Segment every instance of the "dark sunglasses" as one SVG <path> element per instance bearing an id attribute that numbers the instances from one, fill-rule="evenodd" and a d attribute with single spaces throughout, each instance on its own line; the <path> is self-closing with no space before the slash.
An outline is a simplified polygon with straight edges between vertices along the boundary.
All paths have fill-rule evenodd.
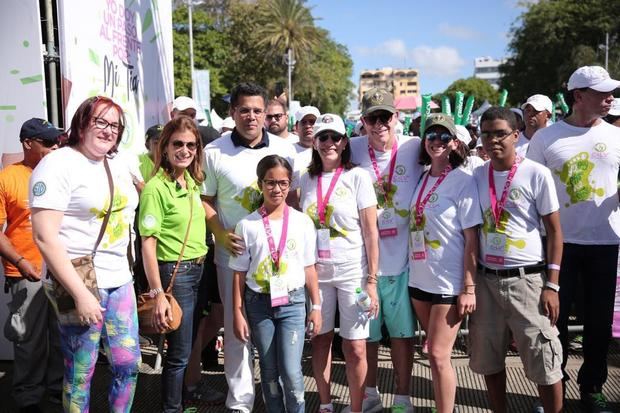
<path id="1" fill-rule="evenodd" d="M 382 112 L 384 113 L 374 114 L 368 115 L 364 117 L 365 121 L 369 124 L 372 125 L 376 124 L 377 121 L 379 121 L 383 124 L 387 124 L 391 119 L 393 115 L 392 113 L 386 112 Z"/>
<path id="2" fill-rule="evenodd" d="M 446 144 L 450 142 L 451 140 L 456 139 L 456 137 L 446 132 L 441 133 L 435 132 L 429 132 L 424 135 L 425 139 L 431 142 L 437 139 L 440 139 L 442 143 Z"/>
<path id="3" fill-rule="evenodd" d="M 271 121 L 271 120 L 275 120 L 277 123 L 285 114 L 283 113 L 280 113 L 276 114 L 267 114 L 266 116 L 266 120 Z"/>
<path id="4" fill-rule="evenodd" d="M 330 139 L 335 143 L 339 143 L 344 137 L 344 136 L 337 134 L 333 134 L 325 133 L 327 134 L 322 134 L 316 137 L 321 142 L 325 142 L 329 139 Z"/>
<path id="5" fill-rule="evenodd" d="M 175 149 L 179 149 L 184 147 L 184 146 L 190 151 L 195 151 L 197 148 L 197 143 L 195 142 L 185 142 L 178 140 L 176 140 L 172 142 L 172 144 Z"/>
<path id="6" fill-rule="evenodd" d="M 47 148 L 51 148 L 55 146 L 60 144 L 60 140 L 59 139 L 49 140 L 45 139 L 41 139 L 35 138 L 37 139 L 32 139 L 34 140 L 41 144 L 43 146 Z"/>

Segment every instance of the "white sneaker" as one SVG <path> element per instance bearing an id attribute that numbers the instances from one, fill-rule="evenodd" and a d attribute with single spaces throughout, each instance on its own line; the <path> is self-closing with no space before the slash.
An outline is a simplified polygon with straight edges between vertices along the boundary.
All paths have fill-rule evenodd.
<path id="1" fill-rule="evenodd" d="M 375 396 L 370 396 L 367 394 L 365 394 L 362 407 L 362 413 L 375 413 L 382 412 L 383 406 L 379 395 Z M 345 407 L 342 411 L 342 413 L 350 413 L 351 411 L 350 405 Z"/>
<path id="2" fill-rule="evenodd" d="M 390 411 L 392 413 L 413 413 L 414 411 L 413 407 L 412 405 L 408 405 L 402 404 L 398 403 L 400 404 L 393 404 Z"/>

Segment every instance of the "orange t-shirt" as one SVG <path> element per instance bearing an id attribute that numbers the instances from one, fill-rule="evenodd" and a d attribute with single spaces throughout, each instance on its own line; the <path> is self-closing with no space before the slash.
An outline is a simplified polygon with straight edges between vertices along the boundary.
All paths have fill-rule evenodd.
<path id="1" fill-rule="evenodd" d="M 7 223 L 4 233 L 11 242 L 15 250 L 39 269 L 42 269 L 42 257 L 33 240 L 28 190 L 29 190 L 29 180 L 33 170 L 21 162 L 6 167 L 0 173 L 0 227 Z M 3 258 L 5 276 L 20 277 L 20 271 L 11 263 Z"/>

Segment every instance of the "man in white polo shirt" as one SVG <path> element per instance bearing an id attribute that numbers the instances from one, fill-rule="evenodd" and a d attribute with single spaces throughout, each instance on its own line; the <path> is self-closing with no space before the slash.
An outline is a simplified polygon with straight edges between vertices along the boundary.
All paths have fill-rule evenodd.
<path id="1" fill-rule="evenodd" d="M 292 165 L 295 154 L 293 146 L 281 138 L 268 133 L 264 127 L 266 110 L 267 92 L 260 86 L 249 83 L 241 83 L 232 90 L 230 114 L 236 123 L 232 133 L 226 134 L 205 147 L 205 169 L 206 177 L 202 190 L 207 216 L 208 225 L 216 237 L 215 258 L 221 300 L 224 306 L 225 352 L 225 373 L 229 388 L 226 404 L 227 408 L 235 412 L 252 412 L 254 397 L 254 382 L 250 349 L 249 345 L 237 339 L 233 332 L 232 289 L 233 270 L 228 267 L 230 254 L 238 255 L 244 247 L 240 243 L 240 238 L 233 233 L 237 222 L 260 207 L 261 197 L 257 184 L 256 166 L 264 156 L 275 154 L 285 157 Z"/>
<path id="2" fill-rule="evenodd" d="M 525 103 L 521 106 L 524 116 L 525 129 L 520 132 L 516 146 L 517 156 L 525 157 L 529 146 L 530 140 L 538 130 L 546 127 L 548 122 L 551 118 L 553 110 L 553 104 L 550 98 L 541 94 L 536 94 L 529 97 Z"/>
<path id="3" fill-rule="evenodd" d="M 611 79 L 606 70 L 598 66 L 585 66 L 576 70 L 569 79 L 567 100 L 572 109 L 571 114 L 565 119 L 537 132 L 532 139 L 527 157 L 550 168 L 554 179 L 560 204 L 561 225 L 564 236 L 564 247 L 560 275 L 560 312 L 558 327 L 564 352 L 563 369 L 566 364 L 568 349 L 568 319 L 572 304 L 578 293 L 583 299 L 584 317 L 583 362 L 578 375 L 582 403 L 587 412 L 608 412 L 602 388 L 607 378 L 607 354 L 611 331 L 616 280 L 620 226 L 620 211 L 618 207 L 617 177 L 620 164 L 620 129 L 605 122 L 600 118 L 607 115 L 613 101 L 613 91 L 620 86 L 620 81 Z M 565 381 L 569 377 L 564 373 Z"/>

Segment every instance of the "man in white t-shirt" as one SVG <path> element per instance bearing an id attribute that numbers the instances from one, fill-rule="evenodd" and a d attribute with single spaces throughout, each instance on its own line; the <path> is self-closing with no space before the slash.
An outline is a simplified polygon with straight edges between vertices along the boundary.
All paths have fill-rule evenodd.
<path id="1" fill-rule="evenodd" d="M 583 362 L 578 375 L 582 403 L 587 411 L 608 411 L 602 389 L 607 377 L 607 354 L 611 331 L 616 280 L 620 226 L 620 211 L 618 207 L 617 177 L 620 164 L 620 129 L 606 123 L 600 118 L 607 114 L 613 101 L 613 91 L 620 86 L 620 81 L 611 79 L 606 70 L 598 66 L 585 66 L 576 70 L 569 79 L 567 100 L 573 112 L 565 119 L 537 132 L 532 139 L 527 156 L 549 168 L 553 175 L 560 204 L 561 225 L 564 236 L 564 247 L 560 275 L 560 315 L 557 323 L 564 352 L 563 369 L 566 364 L 568 349 L 568 320 L 573 301 L 578 293 L 583 299 L 584 317 Z"/>
<path id="2" fill-rule="evenodd" d="M 288 131 L 289 118 L 289 114 L 285 104 L 280 99 L 273 99 L 268 102 L 267 107 L 265 121 L 265 125 L 269 132 L 286 140 L 291 144 L 295 143 L 300 139 L 297 135 Z"/>
<path id="3" fill-rule="evenodd" d="M 302 175 L 306 173 L 309 165 L 312 159 L 313 136 L 313 127 L 318 117 L 321 115 L 319 109 L 313 106 L 304 106 L 297 111 L 295 115 L 297 120 L 296 125 L 296 129 L 300 140 L 293 145 L 297 153 L 295 161 L 294 182 L 292 187 L 296 188 Z"/>
<path id="4" fill-rule="evenodd" d="M 378 317 L 370 321 L 370 336 L 366 345 L 368 366 L 366 396 L 363 405 L 364 413 L 382 411 L 382 405 L 377 388 L 377 368 L 379 343 L 382 337 L 381 328 L 384 323 L 389 333 L 396 388 L 393 406 L 401 406 L 406 412 L 413 411 L 409 394 L 413 355 L 412 351 L 415 321 L 408 295 L 408 238 L 409 204 L 422 170 L 419 160 L 420 138 L 396 134 L 395 128 L 398 117 L 391 93 L 383 89 L 371 89 L 364 96 L 362 102 L 362 121 L 367 135 L 351 139 L 351 159 L 368 173 L 373 183 L 378 204 L 378 217 L 380 258 L 378 276 L 378 293 L 381 304 Z"/>
<path id="5" fill-rule="evenodd" d="M 293 146 L 282 138 L 269 134 L 264 127 L 267 96 L 265 89 L 260 86 L 249 83 L 241 83 L 232 89 L 230 113 L 235 122 L 235 127 L 231 133 L 226 134 L 205 147 L 205 168 L 206 178 L 203 184 L 202 193 L 205 203 L 208 224 L 216 239 L 215 258 L 221 300 L 224 306 L 225 350 L 225 373 L 229 388 L 226 405 L 230 410 L 248 413 L 252 411 L 254 399 L 254 386 L 253 369 L 249 345 L 237 339 L 233 332 L 232 288 L 233 272 L 228 265 L 231 254 L 237 255 L 244 250 L 239 237 L 234 234 L 236 223 L 259 207 L 261 198 L 257 184 L 256 165 L 266 155 L 277 154 L 286 158 L 292 165 L 295 154 Z"/>
<path id="6" fill-rule="evenodd" d="M 472 370 L 485 376 L 489 401 L 494 412 L 506 412 L 506 377 L 505 362 L 506 352 L 512 336 L 515 341 L 527 377 L 537 385 L 545 412 L 560 412 L 562 408 L 561 346 L 555 325 L 559 312 L 559 271 L 562 252 L 562 233 L 560 225 L 559 206 L 552 176 L 548 169 L 533 161 L 519 157 L 515 151 L 518 137 L 517 120 L 513 112 L 506 108 L 490 107 L 481 117 L 481 140 L 491 160 L 473 172 L 484 217 L 479 239 L 479 270 L 475 286 L 477 310 L 470 317 L 470 366 Z M 541 238 L 541 218 L 547 234 L 546 254 Z"/>
<path id="7" fill-rule="evenodd" d="M 535 132 L 547 126 L 548 121 L 550 120 L 553 110 L 553 104 L 550 98 L 545 95 L 540 94 L 536 94 L 529 97 L 525 103 L 521 106 L 524 116 L 525 129 L 520 132 L 516 146 L 517 155 L 521 157 L 525 157 L 532 137 L 534 136 Z"/>

